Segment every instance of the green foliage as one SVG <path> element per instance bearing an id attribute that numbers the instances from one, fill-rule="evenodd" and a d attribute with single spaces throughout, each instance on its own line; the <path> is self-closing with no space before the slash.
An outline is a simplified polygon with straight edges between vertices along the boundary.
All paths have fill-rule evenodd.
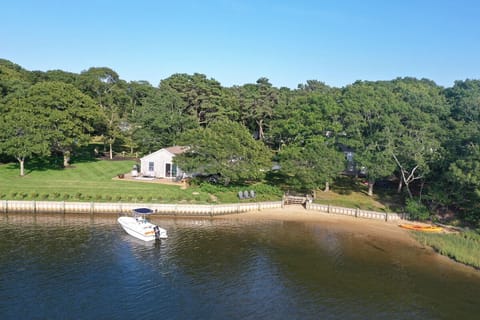
<path id="1" fill-rule="evenodd" d="M 280 197 L 283 195 L 283 191 L 277 186 L 275 186 L 263 183 L 259 183 L 261 184 L 256 184 L 252 186 L 253 187 L 249 189 L 254 191 L 258 195 L 262 195 L 269 196 L 269 198 L 274 197 Z"/>
<path id="2" fill-rule="evenodd" d="M 449 257 L 457 261 L 480 269 L 480 255 L 478 254 L 480 251 L 480 234 L 475 231 L 467 231 L 463 232 L 450 234 L 435 234 L 421 233 L 417 232 L 411 234 L 421 243 L 430 246 L 441 254 Z"/>
<path id="3" fill-rule="evenodd" d="M 430 213 L 427 207 L 419 201 L 412 199 L 408 198 L 406 202 L 405 210 L 409 216 L 410 220 L 418 220 L 422 221 L 426 220 L 430 217 Z"/>
<path id="4" fill-rule="evenodd" d="M 223 192 L 226 192 L 230 190 L 231 189 L 227 187 L 222 185 L 217 185 L 206 182 L 202 182 L 199 186 L 199 187 L 201 191 L 206 193 L 215 194 Z"/>
<path id="5" fill-rule="evenodd" d="M 278 103 L 278 97 L 279 93 L 277 89 L 273 87 L 267 78 L 263 77 L 257 80 L 255 84 L 246 84 L 241 87 L 234 87 L 234 93 L 238 102 L 238 120 L 245 124 L 250 131 L 255 133 L 259 140 L 264 140 L 265 136 L 265 129 L 268 124 L 268 121 L 273 117 L 274 111 Z"/>
<path id="6" fill-rule="evenodd" d="M 201 128 L 186 132 L 182 137 L 181 143 L 189 147 L 188 151 L 175 157 L 174 162 L 186 172 L 205 175 L 219 175 L 221 181 L 226 185 L 233 183 L 241 183 L 245 181 L 258 181 L 262 179 L 271 166 L 271 151 L 260 141 L 255 141 L 246 128 L 240 124 L 227 120 L 212 122 L 207 128 Z"/>
<path id="7" fill-rule="evenodd" d="M 187 112 L 185 103 L 179 93 L 168 88 L 162 87 L 162 88 L 147 96 L 142 99 L 142 104 L 137 107 L 135 120 L 135 128 L 132 133 L 132 139 L 136 140 L 140 150 L 146 153 L 154 151 L 164 147 L 178 144 L 178 137 L 185 131 L 191 129 L 198 128 L 198 123 L 196 118 Z"/>
<path id="8" fill-rule="evenodd" d="M 293 144 L 286 147 L 279 152 L 279 157 L 281 168 L 281 172 L 287 176 L 286 183 L 300 191 L 309 190 L 314 190 L 326 185 L 328 183 L 332 183 L 334 179 L 338 176 L 345 167 L 344 158 L 342 153 L 336 150 L 333 146 L 329 146 L 327 141 L 320 139 L 313 139 L 308 141 L 303 145 Z"/>
<path id="9" fill-rule="evenodd" d="M 42 125 L 41 129 L 43 137 L 48 142 L 51 149 L 64 154 L 64 165 L 67 166 L 71 152 L 77 147 L 88 144 L 91 138 L 90 134 L 93 130 L 92 124 L 94 120 L 99 114 L 97 109 L 93 100 L 71 85 L 59 82 L 41 82 L 34 85 L 28 89 L 25 100 L 28 107 L 27 111 L 34 117 L 41 121 Z"/>
<path id="10" fill-rule="evenodd" d="M 448 207 L 456 212 L 463 221 L 475 224 L 480 221 L 479 153 L 480 139 L 480 80 L 456 81 L 453 87 L 444 89 L 428 79 L 400 78 L 389 81 L 358 81 L 343 88 L 332 88 L 319 81 L 308 80 L 296 89 L 276 88 L 264 76 L 254 83 L 225 88 L 217 81 L 202 74 L 175 74 L 161 81 L 157 88 L 144 81 L 126 82 L 113 70 L 107 67 L 91 68 L 78 74 L 57 70 L 44 72 L 27 70 L 7 60 L 0 60 L 0 161 L 19 161 L 15 169 L 35 180 L 38 170 L 50 171 L 62 164 L 48 154 L 64 155 L 64 165 L 68 166 L 68 160 L 95 136 L 112 155 L 120 150 L 151 152 L 167 146 L 189 144 L 199 152 L 184 156 L 182 165 L 196 173 L 219 174 L 224 184 L 246 184 L 261 180 L 271 165 L 270 160 L 273 149 L 283 158 L 282 173 L 271 175 L 270 183 L 287 188 L 306 189 L 317 188 L 333 179 L 337 170 L 327 159 L 335 159 L 332 150 L 343 146 L 353 150 L 356 167 L 366 167 L 369 185 L 368 193 L 373 195 L 373 185 L 378 179 L 395 176 L 410 199 L 422 195 L 432 210 Z M 15 197 L 33 198 L 32 189 L 23 189 L 25 182 L 4 186 L 3 179 L 0 188 L 7 198 L 16 186 Z M 70 198 L 94 199 L 98 196 L 93 193 L 101 184 L 84 188 L 79 182 L 81 198 L 67 190 Z M 61 189 L 48 188 L 38 194 L 53 199 Z M 120 191 L 109 189 L 112 199 L 129 199 Z M 313 140 L 328 140 L 328 148 L 313 147 Z M 218 200 L 234 199 L 233 191 L 219 192 L 226 197 Z M 157 192 L 146 192 L 143 196 L 156 198 Z M 162 200 L 176 199 L 167 194 Z M 106 200 L 106 192 L 99 199 Z M 201 201 L 207 201 L 202 192 Z M 88 156 L 81 161 L 90 161 Z"/>
<path id="11" fill-rule="evenodd" d="M 336 98 L 334 91 L 323 85 L 320 89 L 304 89 L 297 94 L 288 97 L 288 104 L 281 104 L 273 115 L 273 119 L 270 123 L 267 134 L 268 140 L 279 147 L 291 144 L 301 144 L 308 140 L 321 136 L 332 136 L 343 131 L 340 119 L 342 110 L 335 100 Z"/>
<path id="12" fill-rule="evenodd" d="M 222 114 L 225 103 L 225 98 L 223 94 L 222 88 L 219 82 L 213 79 L 208 79 L 205 75 L 196 73 L 192 75 L 184 74 L 175 74 L 161 81 L 159 90 L 162 94 L 173 95 L 180 98 L 182 108 L 177 107 L 175 112 L 181 111 L 183 117 L 187 117 L 191 116 L 196 120 L 198 125 L 207 125 L 214 119 Z M 176 100 L 177 105 L 180 102 Z"/>
<path id="13" fill-rule="evenodd" d="M 461 158 L 451 163 L 445 178 L 451 183 L 456 192 L 453 193 L 453 197 L 457 205 L 461 206 L 460 215 L 466 221 L 475 224 L 480 221 L 480 149 L 479 145 L 469 145 L 461 156 Z"/>
<path id="14" fill-rule="evenodd" d="M 27 102 L 25 98 L 9 99 L 0 115 L 0 148 L 0 153 L 14 157 L 20 164 L 20 175 L 24 176 L 24 163 L 26 159 L 36 156 L 44 156 L 50 154 L 48 120 L 38 116 L 31 112 L 32 106 Z"/>

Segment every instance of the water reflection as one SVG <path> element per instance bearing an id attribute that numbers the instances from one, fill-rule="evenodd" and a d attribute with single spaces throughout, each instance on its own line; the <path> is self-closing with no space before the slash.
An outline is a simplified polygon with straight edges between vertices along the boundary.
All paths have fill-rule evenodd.
<path id="1" fill-rule="evenodd" d="M 169 231 L 169 238 L 161 242 L 143 242 L 126 234 L 117 223 L 115 215 L 15 215 L 0 215 L 0 275 L 0 315 L 2 319 L 77 318 L 150 319 L 159 314 L 168 319 L 257 319 L 261 318 L 332 319 L 423 319 L 476 318 L 480 308 L 474 299 L 480 295 L 480 275 L 420 248 L 350 232 L 340 232 L 317 223 L 235 219 L 172 219 L 161 217 L 151 219 Z"/>

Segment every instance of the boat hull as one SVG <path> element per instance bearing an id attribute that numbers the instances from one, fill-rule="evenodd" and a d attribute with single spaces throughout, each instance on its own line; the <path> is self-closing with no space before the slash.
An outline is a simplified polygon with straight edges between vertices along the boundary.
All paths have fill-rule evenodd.
<path id="1" fill-rule="evenodd" d="M 117 220 L 124 230 L 130 235 L 144 241 L 152 241 L 156 239 L 155 228 L 158 228 L 158 236 L 161 240 L 167 238 L 167 231 L 164 229 L 144 220 L 140 220 L 136 218 L 132 217 L 121 217 Z"/>

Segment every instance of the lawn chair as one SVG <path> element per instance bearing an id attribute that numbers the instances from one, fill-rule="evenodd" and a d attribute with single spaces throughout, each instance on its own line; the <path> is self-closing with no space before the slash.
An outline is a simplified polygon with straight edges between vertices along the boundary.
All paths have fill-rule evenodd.
<path id="1" fill-rule="evenodd" d="M 243 193 L 244 192 L 240 191 L 238 193 L 238 198 L 241 200 L 245 199 L 244 198 Z"/>

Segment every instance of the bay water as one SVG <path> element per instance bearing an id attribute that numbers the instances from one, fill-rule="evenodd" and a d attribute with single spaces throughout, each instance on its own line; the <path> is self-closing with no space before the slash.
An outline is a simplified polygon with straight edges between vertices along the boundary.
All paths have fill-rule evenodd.
<path id="1" fill-rule="evenodd" d="M 127 235 L 116 221 L 117 216 L 4 214 L 0 218 L 0 319 L 309 319 L 480 319 L 480 271 L 466 267 L 439 256 L 427 248 L 330 228 L 319 222 L 298 222 L 250 219 L 166 218 L 155 217 L 151 221 L 168 230 L 169 238 L 160 242 L 144 242 Z"/>

